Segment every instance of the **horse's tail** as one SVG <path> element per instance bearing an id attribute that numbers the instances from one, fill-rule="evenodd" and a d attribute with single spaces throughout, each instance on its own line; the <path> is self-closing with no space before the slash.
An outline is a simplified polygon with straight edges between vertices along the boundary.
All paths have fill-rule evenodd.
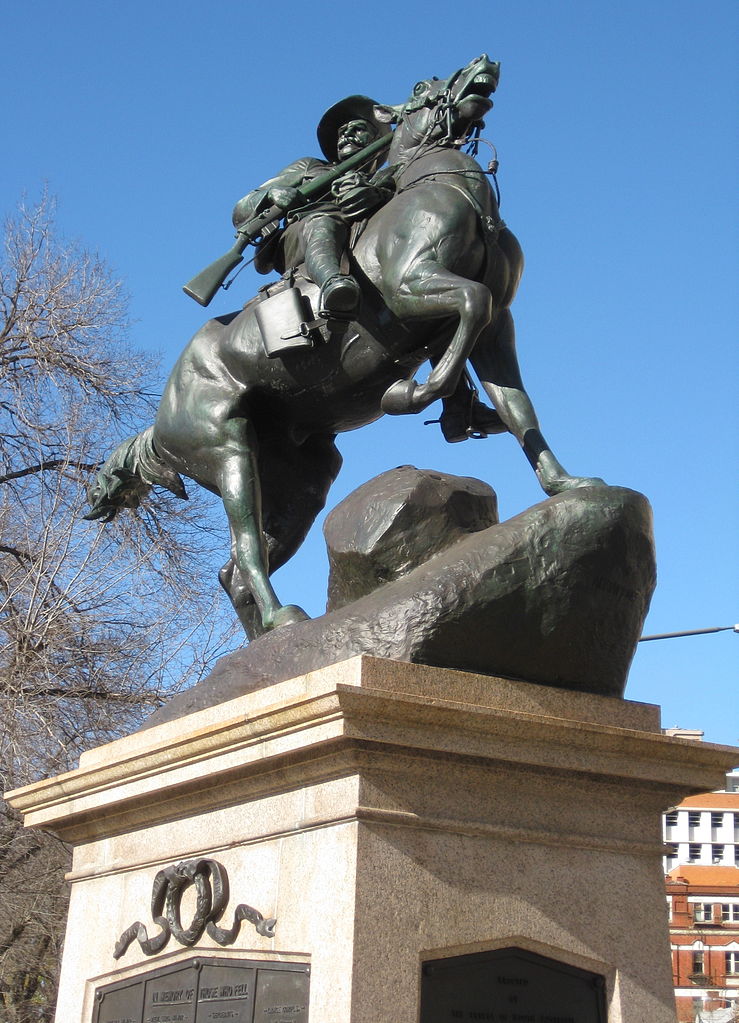
<path id="1" fill-rule="evenodd" d="M 181 499 L 187 500 L 187 494 L 181 477 L 163 461 L 156 451 L 152 440 L 153 426 L 120 444 L 102 466 L 87 494 L 92 509 L 83 517 L 89 520 L 102 519 L 105 523 L 111 520 L 121 508 L 136 508 L 152 485 L 162 486 Z"/>

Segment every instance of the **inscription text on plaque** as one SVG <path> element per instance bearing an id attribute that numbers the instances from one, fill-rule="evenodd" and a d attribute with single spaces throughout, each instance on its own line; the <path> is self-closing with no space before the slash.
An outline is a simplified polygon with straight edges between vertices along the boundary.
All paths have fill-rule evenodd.
<path id="1" fill-rule="evenodd" d="M 257 1020 L 273 1023 L 308 1023 L 309 968 L 307 964 L 199 957 L 144 972 L 135 977 L 96 989 L 92 1023 L 253 1023 Z"/>
<path id="2" fill-rule="evenodd" d="M 493 951 L 428 961 L 422 967 L 421 1023 L 562 1023 L 606 1023 L 604 977 L 518 948 L 507 948 Z"/>

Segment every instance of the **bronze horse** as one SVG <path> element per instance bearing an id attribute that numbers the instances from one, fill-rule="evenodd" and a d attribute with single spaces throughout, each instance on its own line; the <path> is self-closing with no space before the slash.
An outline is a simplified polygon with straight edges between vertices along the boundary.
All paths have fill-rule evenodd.
<path id="1" fill-rule="evenodd" d="M 388 156 L 396 182 L 396 195 L 370 218 L 350 254 L 351 271 L 362 286 L 362 308 L 351 323 L 328 323 L 320 344 L 267 357 L 255 317 L 256 298 L 240 312 L 211 319 L 194 335 L 168 378 L 154 426 L 119 446 L 104 465 L 91 490 L 92 517 L 111 518 L 119 508 L 135 506 L 149 485 L 159 484 L 184 497 L 180 473 L 221 497 L 232 535 L 231 557 L 218 576 L 249 636 L 307 617 L 299 607 L 280 604 L 268 576 L 296 552 L 321 508 L 342 461 L 334 444 L 335 434 L 371 423 L 383 414 L 417 413 L 437 399 L 454 394 L 468 359 L 498 412 L 499 424 L 487 432 L 510 432 L 517 438 L 547 495 L 603 481 L 569 475 L 548 447 L 520 377 L 510 307 L 522 272 L 523 256 L 517 240 L 500 219 L 497 204 L 482 167 L 460 148 L 491 107 L 490 95 L 498 83 L 499 66 L 483 54 L 447 79 L 419 81 L 405 105 L 377 109 L 377 116 L 397 123 Z M 413 373 L 428 359 L 433 367 L 424 384 L 414 381 Z M 316 309 L 317 289 L 308 281 L 301 287 Z"/>

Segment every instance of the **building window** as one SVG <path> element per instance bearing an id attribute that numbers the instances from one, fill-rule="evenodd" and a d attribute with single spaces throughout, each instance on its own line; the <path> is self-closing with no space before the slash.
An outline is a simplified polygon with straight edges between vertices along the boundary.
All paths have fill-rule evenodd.
<path id="1" fill-rule="evenodd" d="M 677 846 L 672 845 L 668 847 L 665 857 L 665 872 L 670 873 L 678 864 L 678 851 Z"/>
<path id="2" fill-rule="evenodd" d="M 735 976 L 739 974 L 739 952 L 735 951 L 725 952 L 725 971 L 727 975 Z"/>
<path id="3" fill-rule="evenodd" d="M 692 955 L 692 974 L 704 974 L 704 951 L 694 951 Z"/>
<path id="4" fill-rule="evenodd" d="M 724 854 L 724 845 L 718 844 L 713 844 L 712 847 L 712 862 L 714 865 L 722 863 Z"/>
<path id="5" fill-rule="evenodd" d="M 678 820 L 678 811 L 669 811 L 665 816 L 665 821 L 668 828 L 677 826 Z"/>
<path id="6" fill-rule="evenodd" d="M 719 812 L 711 812 L 711 828 L 718 828 L 722 827 L 723 823 L 723 813 Z"/>
<path id="7" fill-rule="evenodd" d="M 721 916 L 723 922 L 739 922 L 739 904 L 721 904 Z"/>
<path id="8" fill-rule="evenodd" d="M 695 921 L 704 922 L 712 922 L 712 910 L 713 908 L 711 903 L 695 903 L 693 913 Z"/>
<path id="9" fill-rule="evenodd" d="M 697 828 L 700 824 L 701 813 L 698 811 L 690 811 L 688 815 L 688 823 L 691 828 Z"/>
<path id="10" fill-rule="evenodd" d="M 689 844 L 688 851 L 688 863 L 694 863 L 699 862 L 701 857 L 701 844 Z"/>

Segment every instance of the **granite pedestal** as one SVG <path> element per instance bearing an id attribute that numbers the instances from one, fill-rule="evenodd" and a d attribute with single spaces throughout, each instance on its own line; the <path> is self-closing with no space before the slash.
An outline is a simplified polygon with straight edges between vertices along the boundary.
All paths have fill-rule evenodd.
<path id="1" fill-rule="evenodd" d="M 662 735 L 657 707 L 508 680 L 365 657 L 359 657 L 143 731 L 87 753 L 76 771 L 18 790 L 9 797 L 30 826 L 49 829 L 74 845 L 71 900 L 57 1023 L 91 1023 L 96 988 L 193 957 L 310 964 L 309 1023 L 419 1023 L 422 963 L 515 947 L 603 977 L 608 1023 L 675 1023 L 662 864 L 660 813 L 689 794 L 718 788 L 738 751 Z M 151 917 L 152 884 L 159 871 L 184 859 L 207 857 L 225 867 L 231 887 L 227 919 L 238 902 L 276 919 L 273 938 L 245 922 L 235 942 L 224 949 L 205 933 L 191 949 L 172 939 L 158 955 L 146 956 L 136 940 L 117 961 L 112 954 L 120 934 L 137 920 L 156 933 Z M 193 911 L 194 888 L 189 888 L 180 907 L 185 926 Z M 486 1019 L 514 1019 L 498 1006 Z M 269 1021 L 307 1018 L 297 1010 Z M 456 1018 L 468 1020 L 462 998 Z"/>

